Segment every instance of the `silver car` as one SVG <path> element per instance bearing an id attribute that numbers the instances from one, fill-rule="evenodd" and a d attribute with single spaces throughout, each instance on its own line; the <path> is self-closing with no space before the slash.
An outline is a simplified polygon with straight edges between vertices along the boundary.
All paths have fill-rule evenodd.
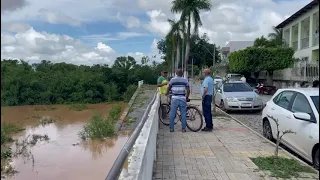
<path id="1" fill-rule="evenodd" d="M 219 106 L 222 110 L 227 111 L 261 111 L 263 108 L 263 101 L 261 98 L 250 85 L 245 82 L 239 81 L 235 81 L 233 82 L 227 82 L 221 86 L 220 87 L 216 87 L 217 89 L 217 93 L 215 99 L 215 104 Z"/>

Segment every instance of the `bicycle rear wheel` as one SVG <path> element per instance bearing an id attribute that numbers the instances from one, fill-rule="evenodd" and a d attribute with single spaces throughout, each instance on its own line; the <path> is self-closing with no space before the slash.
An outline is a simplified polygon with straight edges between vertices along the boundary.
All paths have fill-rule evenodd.
<path id="1" fill-rule="evenodd" d="M 203 117 L 201 112 L 197 107 L 193 106 L 188 106 L 187 109 L 187 127 L 190 131 L 197 132 L 202 128 L 203 124 Z"/>
<path id="2" fill-rule="evenodd" d="M 170 105 L 166 103 L 162 103 L 159 107 L 158 114 L 159 112 L 159 118 L 162 123 L 167 126 L 170 124 Z M 176 118 L 174 122 L 176 124 L 179 120 L 179 116 L 177 113 Z"/>

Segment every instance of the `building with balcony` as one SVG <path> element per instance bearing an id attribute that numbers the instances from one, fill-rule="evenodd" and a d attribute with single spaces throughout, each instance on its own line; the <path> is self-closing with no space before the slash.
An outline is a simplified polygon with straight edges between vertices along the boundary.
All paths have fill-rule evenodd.
<path id="1" fill-rule="evenodd" d="M 283 39 L 288 47 L 292 47 L 295 51 L 294 57 L 309 63 L 317 63 L 319 60 L 319 0 L 314 0 L 308 4 L 288 18 L 281 23 L 275 28 L 283 30 Z"/>

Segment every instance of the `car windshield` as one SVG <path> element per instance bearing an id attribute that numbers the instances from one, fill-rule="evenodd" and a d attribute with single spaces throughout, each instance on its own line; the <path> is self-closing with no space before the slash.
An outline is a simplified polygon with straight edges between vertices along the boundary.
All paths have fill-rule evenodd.
<path id="1" fill-rule="evenodd" d="M 319 114 L 319 96 L 311 96 L 311 98 Z"/>
<path id="2" fill-rule="evenodd" d="M 225 92 L 245 92 L 252 91 L 252 88 L 246 83 L 226 83 L 225 85 L 224 83 L 223 90 Z"/>

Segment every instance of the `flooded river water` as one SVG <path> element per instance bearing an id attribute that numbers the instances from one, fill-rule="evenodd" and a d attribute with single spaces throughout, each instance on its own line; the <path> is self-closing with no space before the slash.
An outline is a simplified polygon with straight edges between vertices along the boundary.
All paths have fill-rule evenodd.
<path id="1" fill-rule="evenodd" d="M 26 128 L 25 130 L 15 136 L 15 138 L 22 139 L 31 134 L 47 134 L 50 139 L 48 142 L 40 142 L 31 148 L 34 161 L 20 157 L 15 159 L 12 164 L 18 173 L 9 179 L 23 180 L 27 179 L 34 180 L 64 180 L 75 179 L 79 180 L 96 179 L 104 179 L 121 149 L 127 140 L 130 132 L 126 131 L 120 132 L 119 136 L 107 139 L 102 141 L 98 140 L 92 141 L 81 141 L 78 135 L 85 123 L 90 120 L 93 114 L 99 112 L 108 115 L 108 110 L 115 104 L 95 104 L 93 105 L 88 105 L 88 109 L 81 111 L 73 111 L 69 109 L 69 105 L 35 106 L 3 107 L 1 119 L 2 123 L 11 123 L 18 124 Z M 38 124 L 39 118 L 45 116 L 50 116 L 56 119 L 55 123 L 44 125 Z M 123 110 L 126 104 L 122 103 Z"/>

